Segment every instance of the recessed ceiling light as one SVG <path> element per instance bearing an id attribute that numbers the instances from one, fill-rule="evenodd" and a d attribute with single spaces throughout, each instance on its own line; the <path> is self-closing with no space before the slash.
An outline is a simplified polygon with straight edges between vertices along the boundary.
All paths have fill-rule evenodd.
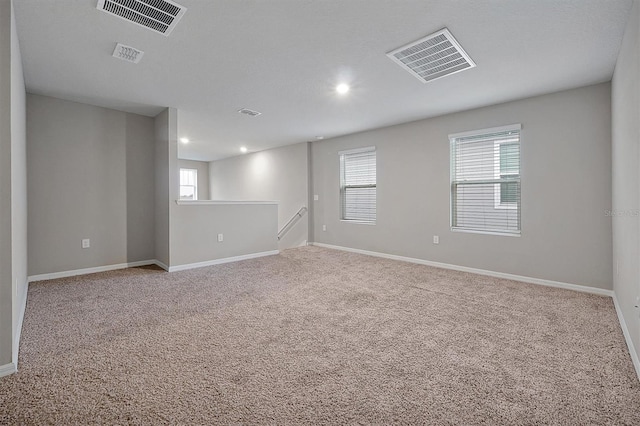
<path id="1" fill-rule="evenodd" d="M 336 92 L 340 94 L 346 94 L 350 89 L 349 85 L 345 84 L 346 83 L 342 83 L 336 86 Z"/>
<path id="2" fill-rule="evenodd" d="M 248 151 L 246 147 L 242 146 L 241 148 L 240 146 L 240 150 L 242 153 L 246 153 Z"/>
<path id="3" fill-rule="evenodd" d="M 181 140 L 180 141 L 185 144 L 189 143 L 191 141 L 188 138 L 184 137 L 179 139 Z"/>
<path id="4" fill-rule="evenodd" d="M 324 138 L 324 136 L 316 136 L 316 139 L 319 140 L 323 140 Z"/>
<path id="5" fill-rule="evenodd" d="M 254 117 L 261 115 L 263 113 L 253 110 L 251 110 L 247 108 L 241 108 L 238 112 L 249 116 Z"/>

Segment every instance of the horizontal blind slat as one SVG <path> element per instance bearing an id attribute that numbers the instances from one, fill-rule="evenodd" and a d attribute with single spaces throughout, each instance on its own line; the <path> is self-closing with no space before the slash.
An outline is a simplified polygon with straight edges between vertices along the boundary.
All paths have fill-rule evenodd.
<path id="1" fill-rule="evenodd" d="M 342 219 L 347 220 L 365 221 L 374 222 L 376 217 L 376 153 L 374 149 L 365 151 L 341 154 L 342 192 Z"/>
<path id="2" fill-rule="evenodd" d="M 520 231 L 520 131 L 508 131 L 455 138 L 451 139 L 452 171 L 451 181 L 452 199 L 452 224 L 453 228 L 480 231 L 515 233 Z"/>

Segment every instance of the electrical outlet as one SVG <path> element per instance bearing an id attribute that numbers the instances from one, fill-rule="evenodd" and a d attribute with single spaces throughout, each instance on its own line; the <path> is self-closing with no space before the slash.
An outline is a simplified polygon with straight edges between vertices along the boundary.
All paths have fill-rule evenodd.
<path id="1" fill-rule="evenodd" d="M 217 236 L 217 241 L 219 242 L 223 242 L 224 238 L 222 233 L 219 233 Z"/>
<path id="2" fill-rule="evenodd" d="M 328 230 L 327 229 L 326 225 L 322 225 L 322 230 L 324 231 Z"/>
<path id="3" fill-rule="evenodd" d="M 82 239 L 82 241 L 81 245 L 83 249 L 90 248 L 90 239 Z"/>
<path id="4" fill-rule="evenodd" d="M 318 194 L 314 195 L 314 201 L 318 201 L 319 200 L 319 196 L 317 195 Z"/>
<path id="5" fill-rule="evenodd" d="M 433 237 L 433 244 L 439 244 L 439 236 L 435 235 Z"/>

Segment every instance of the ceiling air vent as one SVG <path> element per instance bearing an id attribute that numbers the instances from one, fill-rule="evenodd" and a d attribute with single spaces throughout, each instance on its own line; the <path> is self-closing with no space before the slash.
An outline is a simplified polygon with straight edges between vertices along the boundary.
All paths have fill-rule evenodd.
<path id="1" fill-rule="evenodd" d="M 237 111 L 239 112 L 239 113 L 251 116 L 252 117 L 254 117 L 263 114 L 260 112 L 244 108 L 241 109 Z"/>
<path id="2" fill-rule="evenodd" d="M 144 52 L 129 46 L 124 45 L 118 42 L 113 53 L 113 57 L 134 63 L 138 63 L 141 59 L 144 54 Z"/>
<path id="3" fill-rule="evenodd" d="M 168 36 L 175 27 L 185 12 L 186 8 L 169 0 L 98 0 L 97 8 L 105 12 Z"/>
<path id="4" fill-rule="evenodd" d="M 387 53 L 387 56 L 424 83 L 477 66 L 462 48 L 449 31 L 446 28 L 435 33 Z"/>

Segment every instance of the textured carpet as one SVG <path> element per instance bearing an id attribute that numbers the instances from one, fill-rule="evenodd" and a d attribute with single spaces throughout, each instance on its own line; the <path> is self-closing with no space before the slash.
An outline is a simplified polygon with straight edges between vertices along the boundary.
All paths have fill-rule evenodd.
<path id="1" fill-rule="evenodd" d="M 281 255 L 169 274 L 153 268 L 138 268 L 34 283 L 30 286 L 21 344 L 19 373 L 0 379 L 0 424 L 435 424 L 491 425 L 576 424 L 640 424 L 640 388 L 610 298 L 312 247 L 285 250 Z"/>

